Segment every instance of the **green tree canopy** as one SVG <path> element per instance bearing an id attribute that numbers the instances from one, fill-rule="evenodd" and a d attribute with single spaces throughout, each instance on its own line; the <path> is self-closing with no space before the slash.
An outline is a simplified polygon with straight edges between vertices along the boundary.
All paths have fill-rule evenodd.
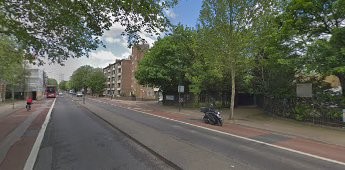
<path id="1" fill-rule="evenodd" d="M 90 79 L 89 76 L 92 73 L 93 67 L 92 67 L 88 65 L 85 65 L 78 68 L 78 69 L 74 71 L 71 77 L 71 79 L 70 81 L 73 89 L 78 90 L 84 89 L 86 90 L 89 86 Z"/>
<path id="2" fill-rule="evenodd" d="M 23 63 L 24 58 L 23 51 L 21 50 L 13 37 L 6 36 L 2 34 L 0 34 L 0 80 L 1 80 L 10 85 L 14 85 L 19 83 L 22 82 L 24 74 L 24 61 Z"/>
<path id="3" fill-rule="evenodd" d="M 57 80 L 52 78 L 48 78 L 48 83 L 47 81 L 48 85 L 53 85 L 57 86 L 58 85 Z"/>
<path id="4" fill-rule="evenodd" d="M 155 87 L 159 87 L 164 93 L 169 92 L 177 92 L 177 87 L 180 83 L 184 85 L 188 85 L 189 83 L 188 79 L 186 78 L 186 74 L 191 65 L 192 61 L 194 60 L 195 54 L 193 47 L 193 43 L 195 35 L 195 31 L 194 31 L 189 28 L 185 28 L 179 24 L 174 30 L 172 34 L 156 41 L 153 47 L 146 53 L 144 57 L 139 64 L 138 70 L 135 74 L 136 79 L 143 85 L 149 85 Z"/>
<path id="5" fill-rule="evenodd" d="M 244 70 L 250 65 L 250 59 L 253 54 L 250 41 L 251 42 L 255 31 L 252 26 L 253 24 L 259 16 L 261 10 L 263 10 L 262 3 L 267 1 L 247 0 L 249 1 L 237 0 L 230 1 L 222 0 L 218 1 L 208 0 L 204 0 L 203 3 L 199 18 L 199 28 L 201 31 L 202 42 L 204 50 L 202 51 L 203 57 L 210 58 L 205 61 L 212 61 L 210 65 L 212 70 L 221 73 L 217 75 L 225 81 L 230 76 L 225 76 L 230 74 L 231 82 L 231 105 L 230 103 L 231 113 L 229 118 L 233 118 L 234 103 L 236 90 L 236 76 Z"/>
<path id="6" fill-rule="evenodd" d="M 65 91 L 69 88 L 67 88 L 68 81 L 61 81 L 59 84 L 59 89 Z"/>
<path id="7" fill-rule="evenodd" d="M 343 0 L 292 0 L 287 5 L 281 17 L 282 19 L 282 31 L 291 33 L 286 37 L 289 43 L 294 49 L 296 53 L 300 53 L 305 59 L 303 69 L 310 71 L 316 71 L 322 75 L 326 76 L 332 74 L 334 74 L 339 77 L 343 91 L 343 95 L 345 96 L 345 72 L 344 61 L 345 57 L 344 52 L 345 45 L 344 41 L 345 31 L 345 1 Z"/>
<path id="8" fill-rule="evenodd" d="M 89 75 L 88 75 L 90 80 L 89 81 L 88 85 L 91 90 L 92 90 L 92 94 L 101 94 L 106 86 L 106 78 L 104 74 L 102 69 L 100 68 L 95 68 L 91 71 L 93 72 Z"/>
<path id="9" fill-rule="evenodd" d="M 83 0 L 36 1 L 22 1 L 2 0 L 0 3 L 0 33 L 15 36 L 25 48 L 25 52 L 34 58 L 48 56 L 49 60 L 60 63 L 71 57 L 75 57 L 88 56 L 88 52 L 96 49 L 101 42 L 99 37 L 102 36 L 105 30 L 109 30 L 114 23 L 118 23 L 125 27 L 125 31 L 124 35 L 127 34 L 129 39 L 129 45 L 136 43 L 142 40 L 139 34 L 140 30 L 150 34 L 157 34 L 164 32 L 169 23 L 168 19 L 165 16 L 163 10 L 176 4 L 178 0 L 168 0 L 162 1 L 158 0 L 146 1 L 127 0 L 119 1 Z"/>

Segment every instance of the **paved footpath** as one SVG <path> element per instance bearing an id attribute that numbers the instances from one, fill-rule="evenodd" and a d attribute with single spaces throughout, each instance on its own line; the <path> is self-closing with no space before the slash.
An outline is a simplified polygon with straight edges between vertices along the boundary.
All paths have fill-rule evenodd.
<path id="1" fill-rule="evenodd" d="M 28 111 L 25 108 L 26 101 L 16 102 L 15 109 L 12 109 L 12 104 L 4 104 L 0 105 L 0 170 L 4 169 L 19 170 L 24 168 L 27 159 L 29 155 L 36 140 L 38 134 L 49 110 L 49 109 L 53 102 L 53 99 L 46 99 L 39 101 L 34 101 L 32 106 L 32 110 Z"/>
<path id="2" fill-rule="evenodd" d="M 236 111 L 237 115 L 237 119 L 233 120 L 225 120 L 224 125 L 221 127 L 206 124 L 202 122 L 202 113 L 195 109 L 183 109 L 179 112 L 176 107 L 163 106 L 154 102 L 132 101 L 111 100 L 107 98 L 92 98 L 91 100 L 115 105 L 134 110 L 148 113 L 176 120 L 226 133 L 257 142 L 266 144 L 280 148 L 326 160 L 339 163 L 345 165 L 345 129 L 340 129 L 323 127 L 287 120 L 275 119 L 259 116 L 255 113 L 250 116 L 249 112 L 255 112 L 252 108 L 239 109 Z M 226 111 L 224 117 L 227 118 L 227 114 Z M 240 116 L 241 112 L 245 112 Z"/>

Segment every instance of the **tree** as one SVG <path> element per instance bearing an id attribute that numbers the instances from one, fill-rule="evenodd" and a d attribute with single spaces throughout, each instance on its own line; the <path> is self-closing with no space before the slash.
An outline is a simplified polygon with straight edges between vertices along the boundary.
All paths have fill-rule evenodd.
<path id="1" fill-rule="evenodd" d="M 84 90 L 85 93 L 88 87 L 89 87 L 90 79 L 89 75 L 91 74 L 93 69 L 92 67 L 88 65 L 85 65 L 80 67 L 75 71 L 74 71 L 71 77 L 71 78 L 70 82 L 72 83 L 72 87 L 77 90 L 85 89 Z"/>
<path id="2" fill-rule="evenodd" d="M 69 81 L 61 81 L 59 84 L 59 89 L 65 91 L 69 88 L 67 86 L 68 82 Z"/>
<path id="3" fill-rule="evenodd" d="M 27 74 L 24 69 L 24 57 L 23 52 L 20 47 L 16 42 L 14 38 L 0 34 L 0 80 L 5 82 L 7 85 L 7 87 L 11 88 L 12 92 L 12 100 L 14 100 L 14 89 L 25 85 L 25 75 L 28 75 Z"/>
<path id="4" fill-rule="evenodd" d="M 52 78 L 48 78 L 48 83 L 47 81 L 48 85 L 58 86 L 56 85 L 58 85 L 57 80 L 56 80 Z"/>
<path id="5" fill-rule="evenodd" d="M 339 77 L 343 91 L 343 96 L 345 96 L 345 72 L 344 61 L 345 57 L 344 52 L 345 44 L 343 38 L 345 34 L 344 24 L 345 20 L 345 0 L 325 0 L 321 1 L 315 0 L 292 0 L 286 7 L 283 16 L 282 25 L 283 30 L 293 30 L 293 34 L 287 37 L 292 42 L 298 46 L 295 50 L 303 54 L 304 59 L 305 59 L 303 68 L 309 71 L 317 71 L 325 76 L 330 74 L 334 74 Z"/>
<path id="6" fill-rule="evenodd" d="M 175 93 L 177 92 L 177 88 L 179 84 L 188 85 L 189 83 L 186 77 L 187 72 L 190 67 L 195 55 L 192 47 L 193 41 L 193 36 L 195 36 L 195 32 L 189 28 L 185 28 L 180 25 L 175 27 L 172 34 L 156 41 L 153 47 L 146 53 L 144 57 L 139 64 L 138 70 L 136 71 L 135 76 L 139 83 L 143 85 L 147 85 L 155 87 L 159 87 L 165 94 L 168 92 Z"/>
<path id="7" fill-rule="evenodd" d="M 125 27 L 125 31 L 129 39 L 129 46 L 143 40 L 138 33 L 141 31 L 151 34 L 158 34 L 165 31 L 169 23 L 163 12 L 164 9 L 169 8 L 176 4 L 178 0 L 168 0 L 162 1 L 158 0 L 148 1 L 137 1 L 133 0 L 115 1 L 87 0 L 80 1 L 78 0 L 42 1 L 32 0 L 34 1 L 20 1 L 4 0 L 0 2 L 0 34 L 12 35 L 17 38 L 24 47 L 26 54 L 41 61 L 40 57 L 48 56 L 49 60 L 60 63 L 71 57 L 71 58 L 84 56 L 88 56 L 88 52 L 96 49 L 99 44 L 102 44 L 99 37 L 102 36 L 105 30 L 109 30 L 114 23 L 118 23 Z"/>
<path id="8" fill-rule="evenodd" d="M 103 92 L 105 87 L 106 87 L 106 78 L 104 74 L 102 69 L 100 68 L 96 68 L 94 69 L 93 69 L 91 74 L 89 76 L 90 78 L 88 86 L 91 88 L 92 92 L 92 94 L 99 94 Z"/>
<path id="9" fill-rule="evenodd" d="M 252 55 L 250 44 L 251 39 L 253 36 L 252 24 L 261 9 L 260 1 L 250 0 L 243 1 L 241 0 L 234 0 L 230 1 L 222 0 L 218 1 L 206 0 L 203 3 L 199 18 L 200 23 L 198 28 L 201 29 L 203 34 L 201 35 L 206 42 L 207 45 L 203 46 L 208 50 L 203 53 L 206 57 L 213 58 L 213 62 L 214 70 L 218 70 L 225 74 L 229 74 L 231 77 L 231 102 L 230 107 L 231 113 L 228 119 L 233 119 L 234 115 L 234 104 L 236 89 L 236 75 L 245 69 L 249 64 L 249 60 Z"/>

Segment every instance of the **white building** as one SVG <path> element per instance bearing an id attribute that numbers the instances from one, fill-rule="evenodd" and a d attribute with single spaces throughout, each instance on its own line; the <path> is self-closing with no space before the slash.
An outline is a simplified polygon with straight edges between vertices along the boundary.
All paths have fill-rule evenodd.
<path id="1" fill-rule="evenodd" d="M 25 91 L 35 99 L 42 99 L 44 96 L 45 89 L 46 83 L 46 75 L 42 68 L 38 67 L 40 66 L 30 64 L 26 64 L 26 68 L 29 73 L 29 75 L 27 78 L 27 88 Z"/>

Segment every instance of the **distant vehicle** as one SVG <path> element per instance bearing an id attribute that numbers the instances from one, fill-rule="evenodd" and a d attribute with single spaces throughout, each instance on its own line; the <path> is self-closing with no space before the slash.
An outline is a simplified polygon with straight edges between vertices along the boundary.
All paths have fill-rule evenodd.
<path id="1" fill-rule="evenodd" d="M 46 97 L 49 98 L 56 98 L 56 86 L 54 85 L 47 85 L 46 90 Z"/>
<path id="2" fill-rule="evenodd" d="M 60 96 L 64 94 L 61 92 L 59 92 L 58 95 L 60 95 Z"/>
<path id="3" fill-rule="evenodd" d="M 78 97 L 83 97 L 83 93 L 81 92 L 77 92 L 76 95 Z"/>
<path id="4" fill-rule="evenodd" d="M 73 94 L 75 92 L 73 90 L 69 90 L 69 94 Z"/>

